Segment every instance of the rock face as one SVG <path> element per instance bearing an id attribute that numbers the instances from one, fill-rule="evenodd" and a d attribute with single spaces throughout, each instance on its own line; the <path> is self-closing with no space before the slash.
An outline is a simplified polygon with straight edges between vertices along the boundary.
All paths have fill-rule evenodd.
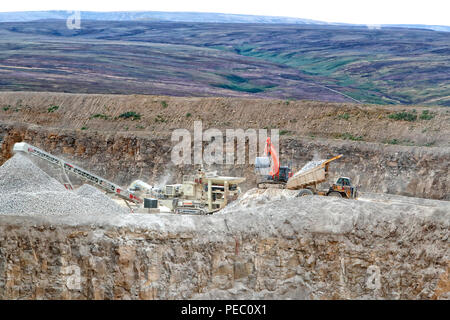
<path id="1" fill-rule="evenodd" d="M 448 201 L 424 200 L 417 204 L 411 204 L 404 200 L 376 201 L 356 201 L 313 196 L 298 198 L 284 199 L 246 208 L 235 207 L 229 211 L 210 216 L 193 216 L 138 214 L 119 216 L 82 216 L 32 217 L 0 216 L 0 299 L 195 299 L 202 298 L 263 299 L 450 299 L 449 271 L 450 267 L 449 242 L 450 207 Z"/>
<path id="2" fill-rule="evenodd" d="M 450 148 L 435 148 L 383 145 L 372 143 L 344 142 L 333 141 L 333 143 L 322 143 L 302 141 L 291 139 L 281 144 L 280 153 L 286 157 L 294 150 L 293 163 L 305 163 L 318 155 L 322 158 L 328 158 L 338 154 L 344 154 L 342 158 L 331 163 L 329 181 L 333 182 L 340 176 L 350 177 L 353 184 L 361 186 L 361 190 L 367 192 L 387 193 L 415 197 L 450 200 L 450 195 L 448 191 L 450 187 Z"/>
<path id="3" fill-rule="evenodd" d="M 330 175 L 329 182 L 324 184 L 324 189 L 339 176 L 346 176 L 352 178 L 354 184 L 361 186 L 361 191 L 386 193 L 434 199 L 450 200 L 450 180 L 450 149 L 446 147 L 423 147 L 399 146 L 337 140 L 309 140 L 305 138 L 281 138 L 280 145 L 280 156 L 286 163 L 291 161 L 294 168 L 299 169 L 305 164 L 315 158 L 324 159 L 340 154 L 345 155 L 330 165 Z M 0 124 L 0 133 L 4 138 L 0 155 L 0 164 L 12 156 L 11 151 L 15 142 L 24 141 L 42 148 L 53 154 L 58 155 L 119 184 L 127 185 L 135 179 L 140 179 L 156 185 L 163 181 L 170 183 L 181 181 L 183 174 L 190 174 L 194 168 L 190 166 L 172 166 L 170 160 L 172 144 L 170 137 L 160 138 L 122 133 L 97 133 L 68 130 L 56 130 L 25 126 L 5 125 Z M 252 167 L 248 165 L 224 165 L 210 168 L 226 175 L 243 176 L 248 178 L 242 188 L 249 189 L 256 185 L 256 178 Z"/>

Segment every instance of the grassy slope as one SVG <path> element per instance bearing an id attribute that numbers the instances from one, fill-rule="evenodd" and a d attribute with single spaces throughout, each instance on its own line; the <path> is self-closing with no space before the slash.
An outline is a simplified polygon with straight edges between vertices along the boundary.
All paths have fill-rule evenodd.
<path id="1" fill-rule="evenodd" d="M 68 31 L 61 22 L 37 22 L 18 24 L 0 24 L 0 85 L 3 90 L 58 91 L 62 92 L 167 94 L 181 96 L 235 96 L 248 97 L 252 96 L 303 99 L 314 99 L 328 101 L 349 101 L 345 97 L 315 84 L 308 75 L 299 75 L 297 70 L 257 59 L 247 57 L 231 52 L 188 43 L 172 44 L 150 41 L 136 41 L 127 37 L 148 31 L 148 25 L 135 24 L 136 29 L 130 29 L 127 23 L 118 24 L 115 28 L 107 29 L 105 24 L 94 23 L 83 28 L 79 34 Z M 167 27 L 160 26 L 159 32 L 167 32 Z"/>
<path id="2" fill-rule="evenodd" d="M 372 30 L 354 27 L 279 25 L 135 22 L 84 22 L 80 31 L 68 31 L 62 22 L 41 22 L 0 24 L 0 60 L 10 68 L 0 66 L 0 72 L 7 76 L 0 81 L 3 90 L 40 90 L 86 92 L 136 93 L 196 95 L 252 96 L 303 99 L 319 99 L 329 101 L 349 101 L 345 97 L 320 86 L 336 90 L 365 103 L 394 104 L 427 104 L 450 105 L 450 34 L 425 30 L 401 29 Z M 12 67 L 27 66 L 36 69 L 20 70 Z M 37 80 L 29 75 L 41 74 Z"/>

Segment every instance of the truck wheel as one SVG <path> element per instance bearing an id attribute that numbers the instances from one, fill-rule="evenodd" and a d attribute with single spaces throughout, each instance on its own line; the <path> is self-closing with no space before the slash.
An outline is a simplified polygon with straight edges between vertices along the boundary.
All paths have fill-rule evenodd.
<path id="1" fill-rule="evenodd" d="M 313 195 L 313 192 L 311 190 L 307 189 L 302 189 L 302 191 L 301 189 L 297 195 L 297 197 L 309 196 Z"/>
<path id="2" fill-rule="evenodd" d="M 328 196 L 342 198 L 342 197 L 341 193 L 334 191 L 332 193 L 331 191 L 328 195 Z"/>

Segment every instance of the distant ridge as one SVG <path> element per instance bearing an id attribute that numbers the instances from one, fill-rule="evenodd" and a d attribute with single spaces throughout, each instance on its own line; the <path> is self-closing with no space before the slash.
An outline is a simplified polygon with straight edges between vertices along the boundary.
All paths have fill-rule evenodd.
<path id="1" fill-rule="evenodd" d="M 358 26 L 357 24 L 335 23 L 331 23 L 315 20 L 289 17 L 269 16 L 235 14 L 192 12 L 172 12 L 150 11 L 128 11 L 106 12 L 82 11 L 81 14 L 82 19 L 90 20 L 113 21 L 161 21 L 184 22 L 196 22 L 200 23 L 204 22 L 215 23 L 251 23 L 274 24 L 289 24 L 332 25 L 345 25 L 349 26 L 353 25 Z M 23 22 L 39 20 L 56 19 L 66 19 L 71 15 L 70 11 L 63 11 L 32 11 L 10 12 L 0 12 L 0 22 Z M 395 27 L 425 29 L 439 31 L 450 32 L 450 26 L 411 24 L 387 24 L 373 26 L 374 28 L 383 27 Z"/>
<path id="2" fill-rule="evenodd" d="M 117 21 L 150 20 L 182 22 L 198 22 L 233 23 L 266 23 L 299 24 L 327 24 L 327 23 L 315 20 L 285 17 L 265 16 L 236 14 L 187 12 L 171 12 L 149 11 L 128 11 L 106 12 L 81 11 L 82 18 L 90 20 Z M 0 12 L 0 22 L 20 22 L 47 19 L 66 19 L 71 15 L 70 11 L 25 11 L 21 12 Z"/>

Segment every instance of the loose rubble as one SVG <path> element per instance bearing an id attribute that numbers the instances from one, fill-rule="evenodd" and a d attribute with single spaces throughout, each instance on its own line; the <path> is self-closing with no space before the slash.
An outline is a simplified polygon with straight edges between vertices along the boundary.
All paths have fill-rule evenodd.
<path id="1" fill-rule="evenodd" d="M 314 160 L 309 162 L 293 175 L 296 176 L 311 169 L 316 167 L 320 165 L 327 160 L 325 159 L 321 159 L 323 160 Z"/>
<path id="2" fill-rule="evenodd" d="M 66 190 L 64 186 L 56 180 L 48 175 L 38 167 L 29 159 L 25 155 L 17 154 L 14 157 L 4 163 L 0 168 L 0 193 L 5 194 L 19 192 L 42 192 L 47 191 L 58 192 L 62 192 Z"/>
<path id="3" fill-rule="evenodd" d="M 100 191 L 95 188 L 88 185 L 81 186 L 76 192 L 66 190 L 64 186 L 56 180 L 48 175 L 24 155 L 17 154 L 0 167 L 0 214 L 30 215 L 31 216 L 38 214 L 47 216 L 62 215 L 77 215 L 114 214 L 127 213 L 128 210 L 122 207 L 110 199 Z"/>
<path id="4" fill-rule="evenodd" d="M 126 213 L 130 212 L 124 208 L 120 206 L 104 193 L 98 189 L 88 184 L 84 184 L 75 191 L 77 195 L 84 198 L 88 201 L 96 204 L 97 207 L 101 207 L 103 211 L 113 213 L 115 212 Z"/>
<path id="5" fill-rule="evenodd" d="M 234 201 L 222 210 L 219 212 L 223 213 L 230 212 L 228 211 L 244 208 L 250 208 L 259 206 L 275 201 L 280 200 L 284 200 L 296 197 L 299 191 L 293 190 L 272 188 L 264 189 L 253 188 L 246 192 L 240 195 L 239 198 Z"/>

